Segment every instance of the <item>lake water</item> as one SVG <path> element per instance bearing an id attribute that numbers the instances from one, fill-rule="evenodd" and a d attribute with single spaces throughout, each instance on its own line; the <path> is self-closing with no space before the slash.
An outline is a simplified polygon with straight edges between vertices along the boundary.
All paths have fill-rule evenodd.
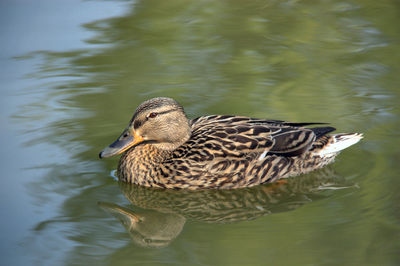
<path id="1" fill-rule="evenodd" d="M 2 213 L 0 232 L 1 265 L 360 265 L 400 265 L 400 143 L 399 139 L 400 125 L 400 5 L 394 1 L 153 1 L 95 1 L 7 0 L 0 3 L 0 67 L 1 92 L 0 105 L 1 166 L 2 170 L 0 202 Z M 343 152 L 334 163 L 325 169 L 290 179 L 286 182 L 231 191 L 156 191 L 118 183 L 113 176 L 119 158 L 99 160 L 98 153 L 121 133 L 139 103 L 156 96 L 168 96 L 178 100 L 191 118 L 208 114 L 235 114 L 300 122 L 329 122 L 341 132 L 364 132 L 365 139 Z"/>

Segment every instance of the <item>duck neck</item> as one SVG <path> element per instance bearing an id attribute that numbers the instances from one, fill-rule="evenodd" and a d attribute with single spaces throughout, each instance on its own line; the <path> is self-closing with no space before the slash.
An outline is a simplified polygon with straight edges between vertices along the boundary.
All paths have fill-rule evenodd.
<path id="1" fill-rule="evenodd" d="M 154 148 L 155 149 L 159 150 L 161 152 L 166 152 L 170 153 L 175 150 L 180 146 L 186 142 L 190 137 L 190 135 L 187 135 L 183 136 L 173 142 L 155 143 L 152 144 Z"/>

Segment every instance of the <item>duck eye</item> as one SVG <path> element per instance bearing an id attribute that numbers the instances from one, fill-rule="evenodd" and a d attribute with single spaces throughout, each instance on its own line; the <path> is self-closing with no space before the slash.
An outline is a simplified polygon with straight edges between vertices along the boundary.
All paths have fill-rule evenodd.
<path id="1" fill-rule="evenodd" d="M 155 118 L 158 114 L 159 113 L 153 112 L 151 113 L 150 113 L 148 117 L 151 118 Z"/>
<path id="2" fill-rule="evenodd" d="M 123 135 L 124 138 L 128 137 L 129 135 L 126 131 Z"/>

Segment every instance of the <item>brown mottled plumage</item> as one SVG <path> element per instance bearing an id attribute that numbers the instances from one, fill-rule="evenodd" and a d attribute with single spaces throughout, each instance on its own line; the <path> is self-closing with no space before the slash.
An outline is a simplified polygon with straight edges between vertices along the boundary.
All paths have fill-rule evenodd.
<path id="1" fill-rule="evenodd" d="M 149 187 L 155 187 L 175 189 L 198 189 L 211 188 L 228 189 L 253 186 L 304 173 L 320 168 L 332 162 L 339 151 L 359 141 L 363 136 L 357 133 L 345 134 L 325 135 L 335 129 L 331 127 L 323 127 L 309 128 L 303 127 L 314 123 L 293 123 L 284 121 L 255 119 L 242 116 L 226 116 L 216 115 L 199 117 L 190 121 L 187 119 L 182 107 L 175 100 L 168 98 L 153 98 L 141 104 L 137 109 L 127 128 L 116 141 L 100 153 L 100 158 L 113 156 L 124 152 L 120 159 L 118 170 L 118 177 L 123 181 Z"/>

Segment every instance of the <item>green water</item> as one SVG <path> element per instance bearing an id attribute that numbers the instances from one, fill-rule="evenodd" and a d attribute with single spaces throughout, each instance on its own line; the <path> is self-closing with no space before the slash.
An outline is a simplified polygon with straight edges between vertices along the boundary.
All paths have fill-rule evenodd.
<path id="1" fill-rule="evenodd" d="M 84 1 L 18 0 L 0 2 L 0 55 L 1 165 L 2 171 L 0 201 L 2 216 L 0 230 L 1 265 L 339 265 L 400 265 L 400 198 L 399 194 L 400 124 L 400 5 L 395 1 Z M 120 184 L 112 177 L 119 158 L 99 160 L 98 153 L 121 133 L 139 103 L 154 96 L 168 96 L 178 100 L 191 118 L 207 114 L 235 114 L 300 122 L 329 122 L 341 132 L 363 132 L 366 136 L 360 143 L 344 151 L 332 165 L 320 171 L 290 179 L 285 183 L 231 191 L 156 191 Z"/>

